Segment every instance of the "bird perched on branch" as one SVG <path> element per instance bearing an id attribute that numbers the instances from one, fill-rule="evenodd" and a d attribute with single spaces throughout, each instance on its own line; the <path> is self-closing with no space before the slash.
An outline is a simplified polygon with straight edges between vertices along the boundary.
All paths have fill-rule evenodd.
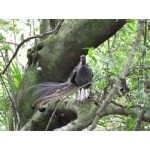
<path id="1" fill-rule="evenodd" d="M 34 94 L 35 96 L 39 96 L 38 97 L 34 103 L 32 105 L 33 110 L 35 107 L 39 109 L 40 111 L 44 111 L 45 110 L 42 106 L 51 100 L 62 98 L 62 97 L 67 96 L 72 93 L 77 91 L 76 98 L 77 100 L 81 101 L 85 101 L 88 97 L 87 90 L 91 85 L 91 83 L 93 75 L 91 68 L 90 69 L 88 65 L 86 62 L 86 57 L 85 55 L 81 55 L 80 57 L 80 61 L 76 68 L 73 71 L 70 77 L 67 82 L 63 83 L 51 83 L 53 82 L 42 83 L 34 87 L 38 87 L 38 89 Z"/>
<path id="2" fill-rule="evenodd" d="M 87 90 L 85 89 L 88 89 L 91 85 L 91 83 L 93 75 L 91 67 L 90 69 L 87 63 L 86 62 L 86 57 L 85 55 L 81 55 L 80 58 L 80 63 L 78 65 L 73 71 L 70 78 L 70 82 L 77 85 L 78 86 L 77 97 L 76 95 L 77 100 L 85 101 L 88 97 Z"/>

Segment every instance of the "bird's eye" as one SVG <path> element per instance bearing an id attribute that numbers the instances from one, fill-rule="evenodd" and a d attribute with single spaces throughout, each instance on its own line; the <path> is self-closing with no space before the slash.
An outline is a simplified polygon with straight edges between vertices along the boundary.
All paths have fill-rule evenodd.
<path id="1" fill-rule="evenodd" d="M 82 54 L 81 59 L 85 59 L 85 56 L 83 55 Z"/>

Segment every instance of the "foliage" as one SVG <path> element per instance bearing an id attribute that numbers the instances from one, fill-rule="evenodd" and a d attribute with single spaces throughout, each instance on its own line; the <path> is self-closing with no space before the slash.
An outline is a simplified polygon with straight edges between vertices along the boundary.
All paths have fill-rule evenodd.
<path id="1" fill-rule="evenodd" d="M 89 48 L 88 55 L 88 60 L 93 70 L 95 76 L 93 86 L 96 91 L 94 92 L 100 95 L 100 101 L 104 100 L 104 99 L 110 91 L 113 85 L 114 81 L 118 76 L 120 72 L 123 68 L 129 52 L 131 48 L 137 34 L 137 20 L 129 20 L 127 24 L 115 35 L 94 50 L 93 48 Z M 150 53 L 148 49 L 150 45 L 148 39 L 149 35 L 149 31 L 147 29 L 143 35 L 143 40 L 138 49 L 133 62 L 131 67 L 130 65 L 130 72 L 126 78 L 126 82 L 128 87 L 129 87 L 130 91 L 124 95 L 120 91 L 114 96 L 113 101 L 123 106 L 129 107 L 129 111 L 131 106 L 140 106 L 144 105 L 146 108 L 150 108 L 149 97 L 149 86 L 146 90 L 145 84 L 149 85 L 150 81 L 149 77 L 150 75 L 149 67 L 150 61 L 149 57 Z M 133 130 L 135 124 L 138 117 L 137 115 L 133 116 L 125 116 L 111 115 L 102 118 L 98 124 L 101 130 Z M 144 43 L 145 38 L 148 40 Z M 144 127 L 149 128 L 149 125 Z M 138 108 L 136 110 L 138 115 Z M 142 127 L 141 130 L 145 130 Z"/>
<path id="2" fill-rule="evenodd" d="M 35 35 L 33 34 L 35 33 L 39 33 L 39 25 L 37 20 L 33 20 L 27 19 L 29 20 L 12 19 L 8 20 L 4 19 L 0 19 L 0 71 L 2 71 L 5 67 L 5 66 L 8 62 L 8 61 L 12 56 L 18 44 L 19 43 L 29 36 Z M 33 41 L 29 41 L 31 42 L 24 44 L 23 49 L 20 50 L 20 52 L 15 59 L 11 64 L 10 69 L 7 70 L 4 75 L 1 75 L 0 97 L 0 130 L 8 130 L 8 115 L 11 107 L 10 98 L 13 99 L 13 93 L 15 96 L 15 94 L 18 90 L 20 83 L 21 83 L 23 74 L 24 74 L 26 62 L 26 56 L 25 58 L 27 48 L 32 46 L 33 45 Z M 11 85 L 12 82 L 12 87 Z"/>
<path id="3" fill-rule="evenodd" d="M 149 101 L 150 78 L 149 80 L 150 73 L 149 69 L 150 59 L 150 50 L 149 52 L 150 45 L 149 38 L 148 21 L 145 21 L 145 30 L 142 41 L 139 46 L 133 61 L 132 66 L 130 66 L 130 72 L 126 78 L 126 83 L 129 88 L 129 92 L 122 94 L 119 89 L 117 93 L 112 100 L 114 102 L 122 106 L 126 106 L 129 112 L 131 110 L 132 106 L 136 106 L 134 111 L 138 115 L 126 115 L 113 114 L 105 116 L 99 120 L 97 128 L 99 130 L 125 130 L 129 131 L 133 130 L 138 117 L 139 110 L 137 106 L 144 105 L 148 110 L 148 114 L 150 105 Z M 88 52 L 87 59 L 92 69 L 94 74 L 93 83 L 93 91 L 94 95 L 98 95 L 97 100 L 101 103 L 106 97 L 110 91 L 116 78 L 117 78 L 120 72 L 123 68 L 129 52 L 132 48 L 133 43 L 137 34 L 137 28 L 138 20 L 127 20 L 127 24 L 118 32 L 108 40 L 95 49 L 92 47 L 86 47 L 82 49 Z M 38 21 L 32 20 L 28 20 L 12 19 L 10 20 L 0 19 L 0 53 L 1 51 L 0 60 L 0 71 L 2 71 L 7 63 L 6 58 L 6 50 L 9 54 L 9 59 L 12 55 L 17 45 L 26 38 L 39 32 L 39 26 L 37 25 L 33 26 L 34 23 L 38 25 Z M 1 76 L 0 95 L 0 130 L 8 130 L 8 116 L 9 110 L 11 106 L 10 99 L 11 92 L 14 91 L 16 93 L 22 80 L 22 77 L 24 73 L 24 69 L 27 61 L 21 62 L 18 56 L 13 62 L 10 67 L 10 73 L 8 69 L 5 74 Z M 20 51 L 25 57 L 26 54 L 26 50 L 32 46 L 34 42 L 29 42 L 24 44 Z M 150 130 L 149 123 L 143 122 L 141 126 L 140 130 Z M 68 25 L 75 26 L 74 21 L 72 20 L 67 20 Z M 8 74 L 11 74 L 12 83 L 13 87 L 11 87 Z M 110 108 L 112 106 L 110 103 Z"/>
<path id="4" fill-rule="evenodd" d="M 20 84 L 22 80 L 22 75 L 18 66 L 16 63 L 12 63 L 11 70 L 12 77 L 13 81 L 13 88 L 15 92 L 15 94 L 18 90 Z"/>

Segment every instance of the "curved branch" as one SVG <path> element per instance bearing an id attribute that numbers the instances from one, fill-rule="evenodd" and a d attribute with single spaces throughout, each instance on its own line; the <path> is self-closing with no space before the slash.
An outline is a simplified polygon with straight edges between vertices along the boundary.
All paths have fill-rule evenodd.
<path id="1" fill-rule="evenodd" d="M 45 130 L 45 129 L 47 125 L 47 121 L 51 116 L 57 105 L 58 107 L 58 108 L 57 110 L 68 114 L 72 113 L 69 121 L 66 125 L 59 127 L 56 130 L 56 125 L 55 126 L 53 125 L 58 123 L 55 118 L 53 119 L 52 120 L 49 130 L 62 131 L 77 131 L 82 130 L 89 126 L 92 122 L 98 108 L 95 104 L 91 103 L 78 103 L 78 101 L 74 101 L 74 100 L 69 99 L 64 101 L 58 106 L 58 102 L 59 104 L 60 102 L 60 100 L 55 100 L 51 101 L 48 103 L 46 111 L 43 113 L 37 111 L 32 118 L 21 130 L 22 131 L 34 131 Z M 130 108 L 119 108 L 118 106 L 112 105 L 111 106 L 101 113 L 101 118 L 105 116 L 112 115 L 119 115 L 132 116 L 130 117 L 137 115 L 137 111 L 134 110 L 137 109 L 141 110 L 140 109 L 140 107 L 138 108 L 136 106 L 129 109 Z M 142 117 L 142 121 L 150 122 L 150 118 L 148 113 L 144 116 Z M 72 114 L 76 114 L 76 118 L 75 115 Z"/>
<path id="2" fill-rule="evenodd" d="M 116 83 L 114 84 L 112 89 L 107 97 L 104 101 L 103 105 L 101 106 L 97 112 L 97 114 L 94 120 L 93 121 L 92 125 L 89 130 L 91 130 L 95 129 L 97 123 L 101 116 L 101 113 L 106 110 L 107 106 L 111 101 L 111 100 L 116 92 L 121 83 L 121 79 L 124 79 L 128 73 L 129 72 L 129 68 L 131 64 L 135 53 L 137 49 L 140 42 L 141 38 L 144 28 L 144 20 L 141 20 L 139 24 L 138 33 L 134 43 L 132 47 L 132 49 L 129 54 L 125 65 L 117 80 L 116 79 Z"/>
<path id="3" fill-rule="evenodd" d="M 47 81 L 54 82 L 65 82 L 68 78 L 73 69 L 78 63 L 78 59 L 80 55 L 88 53 L 82 49 L 85 47 L 96 47 L 98 46 L 115 33 L 125 25 L 126 21 L 127 20 L 92 20 L 88 19 L 90 20 L 75 20 L 73 24 L 71 25 L 67 23 L 69 22 L 64 22 L 61 28 L 58 33 L 54 36 L 48 37 L 45 43 L 45 46 L 43 51 L 39 51 L 39 58 L 40 66 L 42 69 L 42 71 L 38 72 L 34 69 L 34 65 L 30 67 L 20 87 L 16 97 L 17 101 L 17 107 L 19 111 L 19 113 L 22 119 L 20 124 L 21 128 L 24 126 L 33 115 L 33 114 L 34 113 L 29 110 L 32 102 L 32 93 L 28 93 L 24 96 L 22 95 L 23 91 L 27 89 L 30 86 L 32 86 L 39 83 L 40 82 L 49 82 Z M 50 117 L 46 119 L 48 123 L 48 121 Z M 41 75 L 42 72 L 42 77 Z"/>
<path id="4" fill-rule="evenodd" d="M 141 123 L 143 119 L 144 115 L 146 112 L 146 110 L 142 109 L 140 113 L 139 112 L 139 116 L 137 120 L 133 130 L 136 131 L 138 131 L 140 128 Z"/>
<path id="5" fill-rule="evenodd" d="M 91 125 L 92 122 L 94 117 L 95 117 L 96 112 L 98 108 L 95 104 L 89 103 L 85 104 L 81 103 L 76 104 L 78 105 L 74 105 L 74 107 L 72 108 L 75 113 L 76 113 L 78 118 L 76 120 L 72 121 L 68 124 L 65 126 L 55 130 L 56 131 L 79 131 L 84 129 L 90 125 Z"/>
<path id="6" fill-rule="evenodd" d="M 52 34 L 57 32 L 61 26 L 61 24 L 62 24 L 64 20 L 62 19 L 58 24 L 53 31 L 42 33 L 44 34 L 35 35 L 37 36 L 32 36 L 22 41 L 17 47 L 12 57 L 9 61 L 8 63 L 2 72 L 0 72 L 0 74 L 4 74 L 7 69 L 11 63 L 13 59 L 14 59 L 18 52 L 21 46 L 26 42 L 27 42 L 32 39 L 39 38 L 43 38 L 44 36 Z"/>
<path id="7" fill-rule="evenodd" d="M 77 130 L 81 130 L 90 125 L 92 121 L 92 119 L 95 115 L 96 112 L 98 108 L 95 104 L 89 103 L 84 104 L 82 103 L 78 103 L 78 101 L 70 100 L 64 100 L 60 106 L 59 104 L 57 111 L 60 111 L 64 113 L 68 114 L 72 113 L 71 118 L 70 116 L 69 124 L 66 126 L 58 128 L 57 130 L 70 130 L 72 131 Z M 55 108 L 58 104 L 61 101 L 59 100 L 54 100 L 48 103 L 46 111 L 44 113 L 40 113 L 39 111 L 36 112 L 32 118 L 21 130 L 22 131 L 37 131 L 46 129 L 48 117 L 49 119 Z M 53 127 L 54 121 L 55 123 L 55 118 L 54 118 L 52 123 L 51 124 Z M 72 115 L 75 114 L 77 115 Z M 51 128 L 52 131 L 52 127 L 51 127 Z"/>

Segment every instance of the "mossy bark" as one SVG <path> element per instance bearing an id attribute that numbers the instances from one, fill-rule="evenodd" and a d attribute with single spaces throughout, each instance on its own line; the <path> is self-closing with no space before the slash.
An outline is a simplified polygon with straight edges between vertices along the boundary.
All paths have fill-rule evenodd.
<path id="1" fill-rule="evenodd" d="M 34 113 L 31 109 L 31 104 L 33 103 L 32 96 L 32 92 L 24 92 L 30 87 L 36 84 L 49 81 L 52 82 L 63 82 L 67 80 L 70 74 L 74 67 L 78 64 L 80 55 L 88 53 L 82 48 L 89 47 L 93 47 L 95 48 L 101 44 L 113 35 L 119 30 L 121 29 L 126 22 L 125 20 L 65 20 L 63 24 L 59 30 L 57 34 L 50 35 L 43 43 L 43 47 L 38 53 L 38 57 L 37 61 L 30 66 L 23 80 L 19 90 L 17 94 L 16 105 L 17 105 L 17 109 L 19 113 L 21 121 L 20 124 L 20 129 L 30 120 Z M 43 69 L 41 70 L 37 70 L 37 65 Z"/>

